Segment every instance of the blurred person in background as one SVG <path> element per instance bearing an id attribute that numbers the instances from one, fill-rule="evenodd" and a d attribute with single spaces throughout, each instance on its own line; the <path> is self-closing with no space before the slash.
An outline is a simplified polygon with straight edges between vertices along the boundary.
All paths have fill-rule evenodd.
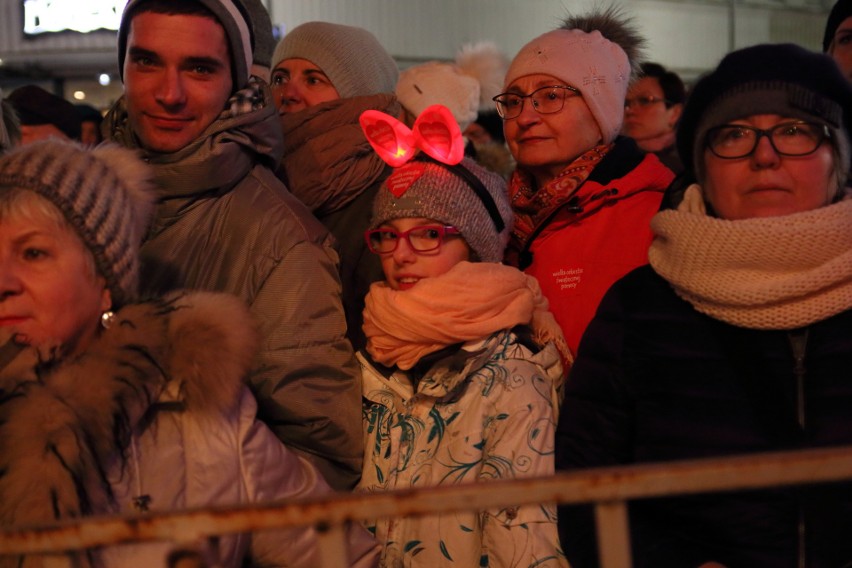
<path id="1" fill-rule="evenodd" d="M 682 173 L 683 167 L 677 154 L 675 139 L 676 129 L 686 98 L 685 86 L 679 76 L 656 63 L 645 62 L 640 67 L 640 76 L 630 85 L 625 102 L 625 115 L 622 134 L 633 139 L 643 151 L 656 154 L 660 160 L 676 174 Z"/>

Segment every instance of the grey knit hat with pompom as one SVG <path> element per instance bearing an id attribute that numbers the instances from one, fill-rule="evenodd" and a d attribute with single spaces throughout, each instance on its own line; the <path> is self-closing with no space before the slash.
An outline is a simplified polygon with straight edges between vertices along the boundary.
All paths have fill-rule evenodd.
<path id="1" fill-rule="evenodd" d="M 116 145 L 105 144 L 89 150 L 77 143 L 52 139 L 22 146 L 0 157 L 0 193 L 18 188 L 33 191 L 57 207 L 93 255 L 98 273 L 105 278 L 114 306 L 119 307 L 136 297 L 139 266 L 138 249 L 153 211 L 153 194 L 150 168 L 132 151 Z"/>
<path id="2" fill-rule="evenodd" d="M 448 166 L 429 160 L 413 160 L 395 169 L 383 184 L 375 198 L 371 228 L 376 228 L 388 221 L 401 218 L 428 218 L 457 228 L 478 259 L 483 262 L 501 262 L 512 226 L 513 215 L 504 178 L 483 168 L 470 159 L 466 158 L 456 166 Z M 480 197 L 463 175 L 471 175 L 480 181 L 491 200 L 490 206 Z M 455 172 L 459 169 L 466 170 L 462 176 Z"/>

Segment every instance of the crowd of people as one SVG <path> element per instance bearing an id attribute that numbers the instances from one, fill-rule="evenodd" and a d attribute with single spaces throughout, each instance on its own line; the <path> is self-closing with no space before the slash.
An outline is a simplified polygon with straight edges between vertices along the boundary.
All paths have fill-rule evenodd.
<path id="1" fill-rule="evenodd" d="M 558 471 L 852 444 L 852 384 L 842 378 L 852 363 L 852 199 L 852 0 L 838 0 L 827 20 L 822 54 L 791 44 L 763 44 L 733 51 L 689 90 L 677 74 L 643 58 L 644 39 L 630 18 L 614 6 L 568 17 L 506 58 L 490 43 L 461 47 L 454 62 L 429 62 L 404 70 L 366 29 L 327 22 L 305 22 L 275 42 L 268 13 L 258 0 L 129 0 L 117 36 L 123 95 L 106 113 L 76 106 L 32 84 L 13 91 L 0 109 L 0 529 L 96 515 L 136 514 L 319 497 L 337 492 L 368 493 L 548 476 Z M 632 558 L 635 567 L 840 567 L 852 563 L 845 522 L 852 513 L 851 483 L 637 501 L 630 505 Z M 453 566 L 594 567 L 599 563 L 592 507 L 542 504 L 420 517 L 370 518 L 343 528 L 350 566 L 415 567 Z M 79 566 L 173 566 L 186 557 L 203 566 L 319 566 L 321 539 L 316 527 L 225 536 L 211 543 L 137 543 L 76 553 Z M 0 566 L 41 566 L 39 557 L 0 557 Z"/>

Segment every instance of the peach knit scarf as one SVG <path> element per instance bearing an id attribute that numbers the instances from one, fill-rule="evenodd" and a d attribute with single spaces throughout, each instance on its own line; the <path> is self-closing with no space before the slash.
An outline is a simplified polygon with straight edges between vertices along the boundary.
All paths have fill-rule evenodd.
<path id="1" fill-rule="evenodd" d="M 461 262 L 441 276 L 423 279 L 408 291 L 391 290 L 385 282 L 374 282 L 366 299 L 363 329 L 368 340 L 366 349 L 375 361 L 387 366 L 396 366 L 403 370 L 411 369 L 422 357 L 453 344 L 485 338 L 496 332 L 522 324 L 531 326 L 534 340 L 540 345 L 553 341 L 565 362 L 570 363 L 572 358 L 560 329 L 548 308 L 548 303 L 535 279 L 514 268 L 495 263 L 479 263 Z"/>
<path id="2" fill-rule="evenodd" d="M 852 307 L 852 199 L 810 211 L 784 216 L 731 221 L 709 217 L 705 214 L 699 186 L 693 185 L 688 189 L 683 202 L 677 211 L 669 210 L 657 214 L 650 223 L 656 236 L 649 252 L 649 261 L 655 271 L 672 285 L 678 295 L 702 313 L 737 326 L 754 329 L 794 329 L 820 321 Z"/>

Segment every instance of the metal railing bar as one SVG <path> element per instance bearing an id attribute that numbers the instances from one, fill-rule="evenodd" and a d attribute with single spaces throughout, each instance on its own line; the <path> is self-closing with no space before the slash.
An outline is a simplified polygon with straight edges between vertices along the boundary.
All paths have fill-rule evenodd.
<path id="1" fill-rule="evenodd" d="M 130 542 L 159 541 L 190 541 L 214 535 L 280 528 L 316 525 L 332 526 L 350 520 L 399 516 L 409 516 L 552 502 L 570 504 L 617 501 L 676 495 L 852 480 L 852 447 L 835 448 L 595 469 L 540 478 L 461 485 L 360 495 L 339 494 L 320 499 L 237 507 L 212 508 L 126 517 L 106 517 L 60 522 L 46 526 L 0 530 L 0 554 L 19 554 L 56 552 Z"/>

